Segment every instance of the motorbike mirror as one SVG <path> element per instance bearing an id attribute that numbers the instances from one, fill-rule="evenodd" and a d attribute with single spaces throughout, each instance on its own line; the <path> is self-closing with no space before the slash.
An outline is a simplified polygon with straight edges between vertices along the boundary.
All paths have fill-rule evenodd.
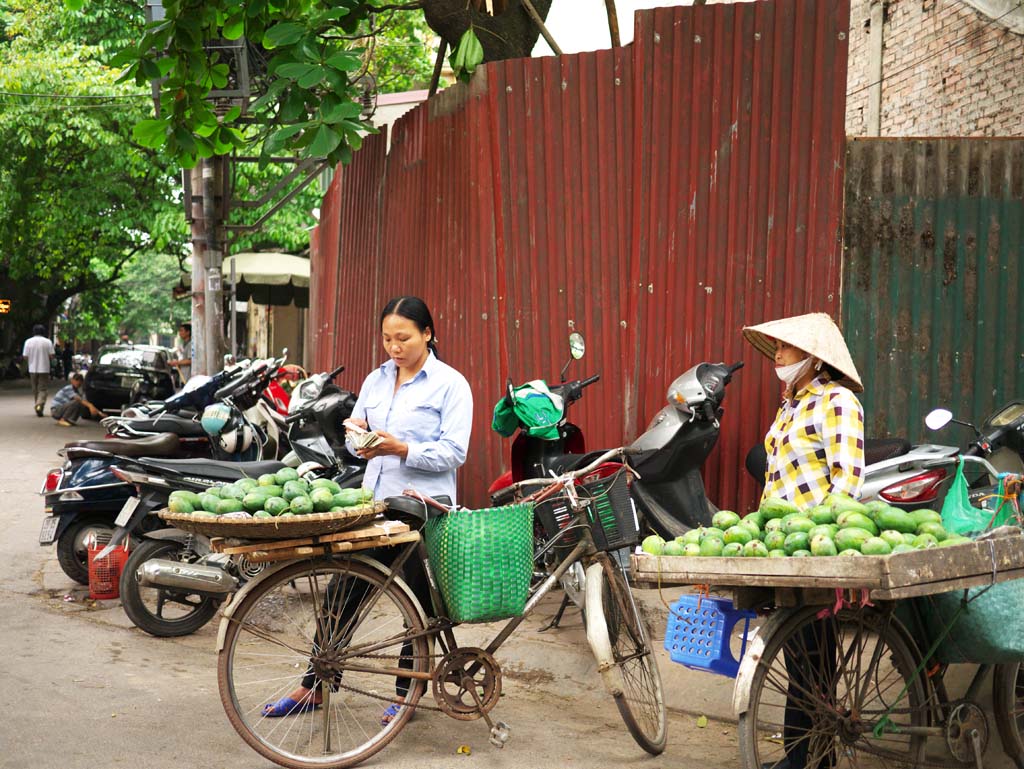
<path id="1" fill-rule="evenodd" d="M 573 332 L 569 337 L 569 343 L 571 356 L 575 360 L 579 360 L 583 358 L 585 353 L 585 341 L 583 336 L 577 332 Z"/>
<path id="2" fill-rule="evenodd" d="M 925 422 L 928 428 L 932 430 L 939 430 L 946 426 L 953 418 L 952 412 L 947 409 L 941 408 L 932 410 L 926 417 Z"/>

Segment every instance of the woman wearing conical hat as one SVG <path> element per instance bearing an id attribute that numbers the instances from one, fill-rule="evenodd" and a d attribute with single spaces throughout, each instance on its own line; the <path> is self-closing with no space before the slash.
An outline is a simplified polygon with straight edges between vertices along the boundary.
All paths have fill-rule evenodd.
<path id="1" fill-rule="evenodd" d="M 804 509 L 820 504 L 829 493 L 836 492 L 857 498 L 862 490 L 864 471 L 864 426 L 863 409 L 855 394 L 864 390 L 841 333 L 831 317 L 823 313 L 812 313 L 743 328 L 744 336 L 761 352 L 774 361 L 776 373 L 784 387 L 782 404 L 764 440 L 768 460 L 763 497 L 781 497 Z"/>
<path id="2" fill-rule="evenodd" d="M 763 498 L 780 497 L 804 509 L 820 504 L 833 491 L 857 498 L 864 484 L 864 411 L 855 394 L 864 390 L 839 328 L 826 313 L 813 313 L 743 328 L 744 335 L 760 352 L 773 359 L 777 376 L 783 383 L 783 400 L 765 439 L 767 466 Z M 836 636 L 834 623 L 826 619 L 809 625 L 789 640 L 783 650 L 788 680 L 782 750 L 763 766 L 775 769 L 824 769 L 835 765 L 836 753 L 831 732 L 823 735 L 809 714 L 820 710 L 820 699 L 836 676 Z M 808 701 L 808 691 L 816 692 L 814 701 Z"/>

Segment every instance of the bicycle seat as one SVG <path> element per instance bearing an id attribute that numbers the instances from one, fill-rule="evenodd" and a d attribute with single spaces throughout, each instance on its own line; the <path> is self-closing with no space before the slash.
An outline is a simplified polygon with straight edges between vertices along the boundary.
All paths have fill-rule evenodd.
<path id="1" fill-rule="evenodd" d="M 66 444 L 65 448 L 67 458 L 73 458 L 80 457 L 97 451 L 101 451 L 125 457 L 138 457 L 154 455 L 161 456 L 174 456 L 180 452 L 180 443 L 179 436 L 173 433 L 162 433 L 133 440 L 109 439 L 94 441 L 77 441 Z"/>
<path id="2" fill-rule="evenodd" d="M 388 509 L 388 517 L 408 524 L 412 527 L 418 529 L 428 520 L 443 516 L 445 513 L 410 496 L 398 496 L 388 497 L 384 501 Z M 449 507 L 452 505 L 450 497 L 443 495 L 433 498 L 438 502 Z"/>
<path id="3" fill-rule="evenodd" d="M 870 465 L 905 455 L 911 450 L 911 444 L 904 438 L 887 438 L 885 439 L 866 439 L 865 444 L 865 464 Z"/>
<path id="4" fill-rule="evenodd" d="M 268 473 L 275 473 L 285 467 L 284 463 L 275 460 L 247 462 L 236 462 L 207 459 L 166 459 L 155 457 L 144 457 L 143 461 L 149 467 L 180 475 L 190 475 L 210 479 L 232 481 L 247 477 L 255 478 L 260 475 Z"/>

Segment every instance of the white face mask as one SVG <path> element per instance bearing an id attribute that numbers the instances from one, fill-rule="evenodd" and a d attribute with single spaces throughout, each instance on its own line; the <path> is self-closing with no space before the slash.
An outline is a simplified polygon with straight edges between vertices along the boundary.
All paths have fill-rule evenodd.
<path id="1" fill-rule="evenodd" d="M 786 366 L 776 366 L 775 371 L 779 379 L 786 384 L 787 388 L 792 388 L 797 381 L 798 381 L 812 369 L 813 365 L 813 359 L 809 357 L 797 362 Z"/>

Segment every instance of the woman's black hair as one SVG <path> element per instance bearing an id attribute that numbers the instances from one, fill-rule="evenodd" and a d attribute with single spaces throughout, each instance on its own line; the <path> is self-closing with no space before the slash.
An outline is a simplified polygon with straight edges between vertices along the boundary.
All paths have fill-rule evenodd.
<path id="1" fill-rule="evenodd" d="M 392 299 L 387 303 L 382 312 L 380 318 L 381 325 L 389 315 L 398 315 L 411 321 L 415 324 L 421 333 L 425 333 L 429 327 L 431 333 L 431 337 L 426 346 L 439 358 L 437 349 L 436 330 L 431 313 L 425 302 L 417 296 L 401 296 Z"/>

